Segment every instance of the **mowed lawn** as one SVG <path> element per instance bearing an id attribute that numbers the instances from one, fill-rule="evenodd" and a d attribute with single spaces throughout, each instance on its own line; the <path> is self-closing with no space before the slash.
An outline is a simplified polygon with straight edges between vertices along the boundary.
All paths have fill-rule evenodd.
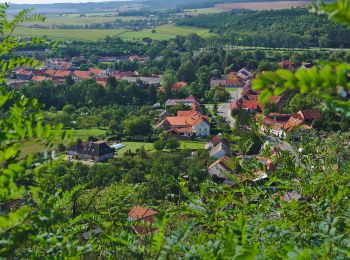
<path id="1" fill-rule="evenodd" d="M 19 27 L 14 31 L 15 35 L 20 36 L 30 36 L 45 37 L 61 39 L 66 40 L 73 40 L 94 41 L 106 37 L 107 35 L 112 36 L 116 36 L 126 31 L 125 30 L 119 29 L 43 29 L 24 27 Z"/>
<path id="2" fill-rule="evenodd" d="M 121 143 L 125 145 L 125 147 L 117 151 L 118 156 L 119 155 L 123 155 L 123 153 L 129 150 L 133 153 L 135 152 L 143 146 L 144 147 L 146 151 L 150 152 L 154 151 L 153 144 L 154 143 L 144 142 L 123 142 Z M 194 149 L 192 150 L 200 149 L 204 149 L 205 143 L 206 142 L 200 141 L 179 141 L 180 143 L 180 149 Z"/>
<path id="3" fill-rule="evenodd" d="M 64 146 L 68 146 L 71 142 L 73 142 L 79 138 L 85 141 L 91 136 L 97 137 L 101 137 L 105 135 L 107 131 L 96 128 L 91 128 L 93 129 L 84 129 L 74 130 L 72 135 L 68 141 L 67 139 Z M 36 142 L 32 141 L 34 142 L 29 142 L 21 144 L 21 156 L 26 156 L 30 154 L 43 153 L 45 150 L 45 146 L 39 142 Z M 53 148 L 57 148 L 58 143 L 57 142 Z"/>

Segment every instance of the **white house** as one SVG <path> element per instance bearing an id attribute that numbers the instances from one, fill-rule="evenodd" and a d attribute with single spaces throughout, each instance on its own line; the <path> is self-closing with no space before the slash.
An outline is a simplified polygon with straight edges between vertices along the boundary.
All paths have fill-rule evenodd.
<path id="1" fill-rule="evenodd" d="M 210 135 L 210 124 L 205 120 L 203 119 L 197 123 L 196 124 L 192 126 L 193 132 L 195 133 L 196 137 L 206 137 Z"/>
<path id="2" fill-rule="evenodd" d="M 232 153 L 229 147 L 228 147 L 222 142 L 221 142 L 215 146 L 210 152 L 210 157 L 219 159 L 225 156 L 231 157 L 232 155 Z"/>
<path id="3" fill-rule="evenodd" d="M 219 159 L 209 166 L 208 171 L 210 176 L 213 177 L 215 176 L 216 177 L 227 180 L 229 179 L 227 175 L 231 173 L 231 170 L 224 161 L 223 159 Z"/>

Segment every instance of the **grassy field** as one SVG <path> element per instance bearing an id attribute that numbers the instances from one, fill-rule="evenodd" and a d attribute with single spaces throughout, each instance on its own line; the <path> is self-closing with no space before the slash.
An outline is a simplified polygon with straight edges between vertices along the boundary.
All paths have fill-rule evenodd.
<path id="1" fill-rule="evenodd" d="M 135 152 L 143 146 L 144 147 L 146 151 L 150 152 L 154 151 L 153 147 L 153 143 L 141 142 L 121 142 L 126 146 L 118 151 L 117 154 L 120 155 L 124 155 L 122 154 L 128 150 L 130 150 L 131 152 Z M 205 144 L 204 142 L 198 141 L 180 141 L 180 148 L 183 149 L 203 149 Z"/>
<path id="2" fill-rule="evenodd" d="M 161 34 L 185 36 L 192 33 L 195 33 L 202 37 L 208 37 L 216 35 L 208 32 L 210 31 L 206 29 L 204 29 L 192 27 L 181 26 L 169 25 L 163 25 L 156 28 L 156 33 L 161 33 Z"/>
<path id="3" fill-rule="evenodd" d="M 87 140 L 89 136 L 99 137 L 105 135 L 106 131 L 97 128 L 94 128 L 90 129 L 83 129 L 75 130 L 69 141 L 65 142 L 66 147 L 71 141 L 75 141 L 76 139 L 80 138 L 83 140 Z M 45 146 L 37 142 L 30 142 L 26 143 L 21 144 L 21 156 L 26 156 L 30 154 L 41 153 L 45 152 Z M 58 147 L 53 147 L 56 148 Z"/>
<path id="4" fill-rule="evenodd" d="M 42 29 L 23 27 L 18 27 L 15 31 L 15 35 L 20 36 L 46 36 L 50 38 L 56 38 L 66 40 L 72 40 L 95 41 L 103 38 L 108 35 L 112 36 L 116 36 L 126 31 L 125 30 L 119 29 L 91 29 L 87 30 L 81 29 Z"/>
<path id="5" fill-rule="evenodd" d="M 139 31 L 128 31 L 121 29 L 41 29 L 25 27 L 18 27 L 15 31 L 15 35 L 20 36 L 46 36 L 50 38 L 56 38 L 64 40 L 72 40 L 95 41 L 103 38 L 107 36 L 118 36 L 125 40 L 130 41 L 138 41 L 148 37 L 154 40 L 168 40 L 174 38 L 178 35 L 185 36 L 191 33 L 195 33 L 204 38 L 208 38 L 216 35 L 211 33 L 206 29 L 202 29 L 198 28 L 181 26 L 169 25 L 163 25 L 156 28 L 153 34 L 151 30 Z"/>
<path id="6" fill-rule="evenodd" d="M 235 9 L 240 9 L 261 10 L 272 10 L 287 9 L 299 7 L 304 7 L 308 5 L 310 1 L 268 1 L 264 2 L 250 2 L 238 3 L 216 4 L 215 6 L 216 8 L 227 11 Z"/>
<path id="7" fill-rule="evenodd" d="M 93 128 L 91 129 L 83 129 L 75 130 L 73 134 L 72 139 L 74 140 L 78 138 L 83 139 L 81 140 L 86 140 L 91 136 L 98 137 L 103 136 L 106 134 L 106 130 L 102 130 L 97 128 Z"/>
<path id="8" fill-rule="evenodd" d="M 189 15 L 193 15 L 208 14 L 213 14 L 223 12 L 224 10 L 216 8 L 201 8 L 199 9 L 188 9 L 184 10 L 183 14 Z"/>
<path id="9" fill-rule="evenodd" d="M 143 39 L 144 38 L 150 38 L 153 40 L 159 40 L 157 41 L 168 40 L 176 37 L 175 36 L 175 35 L 166 34 L 158 33 L 153 33 L 150 31 L 128 31 L 130 32 L 125 32 L 120 34 L 119 37 L 120 37 L 124 40 L 131 41 L 138 41 Z"/>

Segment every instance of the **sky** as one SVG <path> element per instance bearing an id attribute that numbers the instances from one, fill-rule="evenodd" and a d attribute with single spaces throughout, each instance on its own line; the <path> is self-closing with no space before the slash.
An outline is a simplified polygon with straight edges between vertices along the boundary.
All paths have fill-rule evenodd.
<path id="1" fill-rule="evenodd" d="M 101 2 L 114 1 L 112 0 L 5 0 L 7 1 L 0 0 L 0 2 L 9 2 L 15 4 L 41 4 L 60 3 L 72 3 L 89 2 Z M 116 1 L 123 1 L 121 0 L 113 0 Z"/>

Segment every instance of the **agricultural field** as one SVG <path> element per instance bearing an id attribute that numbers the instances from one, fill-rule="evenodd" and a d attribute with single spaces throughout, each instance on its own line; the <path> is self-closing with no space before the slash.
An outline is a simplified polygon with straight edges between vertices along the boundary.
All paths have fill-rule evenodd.
<path id="1" fill-rule="evenodd" d="M 154 34 L 151 30 L 137 31 L 129 31 L 121 29 L 43 29 L 24 27 L 18 27 L 15 31 L 15 35 L 20 36 L 45 36 L 51 38 L 56 38 L 64 40 L 71 40 L 94 41 L 101 39 L 107 36 L 118 36 L 124 40 L 131 41 L 139 41 L 146 37 L 150 38 L 154 40 L 168 40 L 174 38 L 178 35 L 185 36 L 191 33 L 195 33 L 204 38 L 209 38 L 215 36 L 215 34 L 211 33 L 206 29 L 201 29 L 192 27 L 188 27 L 171 25 L 163 25 L 156 28 Z"/>
<path id="2" fill-rule="evenodd" d="M 220 13 L 224 11 L 223 9 L 215 8 L 202 8 L 198 9 L 187 9 L 183 11 L 184 12 L 179 14 L 192 15 L 196 15 L 207 14 L 211 14 Z"/>
<path id="3" fill-rule="evenodd" d="M 17 36 L 45 36 L 51 38 L 56 38 L 64 40 L 74 40 L 91 41 L 95 41 L 103 38 L 107 36 L 107 35 L 112 36 L 116 36 L 126 31 L 125 30 L 119 29 L 91 29 L 87 30 L 83 29 L 42 29 L 23 27 L 18 27 L 14 33 Z"/>
<path id="4" fill-rule="evenodd" d="M 160 26 L 155 29 L 157 34 L 158 33 L 172 35 L 176 36 L 177 35 L 181 36 L 185 36 L 191 33 L 195 33 L 202 37 L 207 38 L 214 36 L 216 35 L 212 33 L 210 33 L 208 29 L 204 29 L 192 27 L 183 26 L 167 25 L 163 25 L 161 26 Z"/>
<path id="5" fill-rule="evenodd" d="M 45 22 L 41 23 L 35 22 L 30 23 L 26 23 L 25 26 L 28 27 L 32 25 L 37 24 L 45 26 L 64 25 L 70 26 L 85 25 L 100 23 L 105 23 L 112 22 L 118 19 L 119 20 L 125 21 L 140 20 L 145 20 L 149 19 L 147 17 L 135 16 L 119 16 L 116 14 L 105 15 L 102 13 L 99 15 L 95 14 L 93 17 L 93 15 L 79 16 L 77 13 L 76 17 L 74 14 L 70 14 L 59 16 L 47 16 Z"/>
<path id="6" fill-rule="evenodd" d="M 144 38 L 150 38 L 153 40 L 159 40 L 157 41 L 168 40 L 174 38 L 175 38 L 176 35 L 165 34 L 159 33 L 153 33 L 150 31 L 127 31 L 117 35 L 124 40 L 129 41 L 139 41 L 143 39 Z"/>
<path id="7" fill-rule="evenodd" d="M 293 7 L 304 7 L 308 5 L 310 1 L 268 1 L 264 2 L 251 2 L 237 3 L 217 4 L 216 3 L 215 8 L 223 10 L 228 11 L 235 9 L 240 9 L 261 10 L 274 10 L 285 9 L 289 9 Z"/>

